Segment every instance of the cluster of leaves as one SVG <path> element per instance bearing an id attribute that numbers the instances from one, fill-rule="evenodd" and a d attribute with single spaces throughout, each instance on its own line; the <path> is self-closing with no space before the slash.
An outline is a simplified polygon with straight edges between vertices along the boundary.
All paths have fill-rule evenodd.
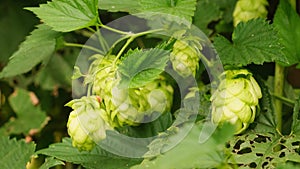
<path id="1" fill-rule="evenodd" d="M 75 64 L 79 51 L 74 48 L 65 48 L 69 46 L 93 49 L 89 46 L 74 44 L 65 41 L 76 41 L 82 43 L 101 27 L 113 30 L 104 25 L 101 16 L 108 16 L 113 20 L 117 12 L 124 12 L 149 19 L 153 16 L 147 14 L 157 12 L 166 14 L 175 15 L 200 28 L 211 40 L 223 64 L 231 66 L 243 66 L 249 68 L 258 68 L 254 73 L 265 73 L 266 63 L 278 63 L 284 66 L 291 66 L 300 62 L 300 31 L 300 17 L 286 0 L 281 0 L 272 19 L 272 23 L 263 19 L 255 19 L 239 24 L 233 29 L 232 22 L 232 15 L 236 0 L 173 0 L 168 1 L 152 0 L 76 0 L 72 1 L 64 0 L 55 0 L 42 4 L 38 7 L 25 8 L 31 11 L 41 19 L 41 24 L 29 13 L 25 13 L 20 7 L 39 5 L 33 3 L 15 4 L 7 0 L 2 2 L 3 6 L 14 6 L 1 11 L 6 12 L 7 18 L 0 18 L 0 25 L 4 26 L 9 25 L 14 29 L 8 30 L 2 29 L 0 33 L 3 37 L 10 36 L 0 40 L 3 49 L 0 54 L 0 79 L 0 115 L 0 146 L 0 163 L 3 168 L 23 168 L 30 159 L 27 168 L 49 168 L 60 165 L 74 164 L 89 168 L 157 168 L 220 168 L 224 167 L 233 168 L 239 167 L 252 168 L 280 168 L 299 167 L 300 160 L 300 98 L 296 96 L 295 91 L 291 86 L 286 85 L 285 94 L 288 98 L 281 100 L 288 104 L 283 109 L 286 113 L 284 117 L 287 124 L 283 134 L 276 131 L 276 125 L 273 92 L 272 86 L 267 83 L 271 81 L 260 80 L 259 84 L 262 88 L 263 97 L 260 101 L 260 113 L 247 132 L 238 136 L 233 136 L 232 126 L 226 125 L 218 129 L 203 143 L 199 143 L 199 134 L 209 135 L 212 127 L 203 118 L 209 114 L 209 96 L 205 83 L 205 73 L 200 75 L 200 104 L 198 121 L 187 136 L 173 149 L 154 158 L 134 159 L 126 158 L 115 155 L 97 147 L 92 152 L 81 152 L 73 147 L 69 138 L 61 138 L 66 135 L 65 128 L 68 109 L 62 107 L 65 103 L 71 99 L 71 84 L 72 68 Z M 123 86 L 129 84 L 133 87 L 143 85 L 161 73 L 167 62 L 166 58 L 158 58 L 161 54 L 159 50 L 153 49 L 145 52 L 138 50 L 130 51 L 120 68 Z M 176 140 L 190 124 L 179 124 L 175 127 L 167 129 L 174 121 L 171 114 L 166 114 L 154 122 L 136 127 L 125 127 L 119 130 L 131 136 L 146 137 L 160 133 L 157 139 L 149 143 L 148 149 L 143 150 L 146 155 L 156 154 L 167 148 L 169 140 Z M 149 36 L 141 38 L 143 46 L 155 46 L 166 39 Z M 24 36 L 36 24 L 38 24 L 26 39 L 16 48 Z M 114 44 L 109 52 L 123 50 L 120 46 Z M 117 42 L 129 38 L 133 35 L 119 30 L 125 34 Z M 125 149 L 127 141 L 119 141 L 116 145 Z M 19 16 L 24 19 L 25 24 L 10 21 L 18 20 Z M 104 48 L 93 51 L 102 54 L 107 52 Z M 146 71 L 132 78 L 140 68 Z M 22 12 L 14 13 L 17 8 Z M 272 72 L 262 76 L 271 76 Z"/>

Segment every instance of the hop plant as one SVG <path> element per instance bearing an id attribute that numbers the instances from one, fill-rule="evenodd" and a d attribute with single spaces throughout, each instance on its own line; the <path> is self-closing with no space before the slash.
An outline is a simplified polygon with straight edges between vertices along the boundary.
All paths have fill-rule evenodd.
<path id="1" fill-rule="evenodd" d="M 230 122 L 236 126 L 236 135 L 246 130 L 250 123 L 254 121 L 256 114 L 258 104 L 258 100 L 262 97 L 261 89 L 252 75 L 248 70 L 242 69 L 240 70 L 228 70 L 223 73 L 221 77 L 225 77 L 220 83 L 217 89 L 213 94 L 211 98 L 212 104 L 212 121 L 217 124 L 226 122 Z"/>
<path id="2" fill-rule="evenodd" d="M 106 112 L 100 105 L 99 99 L 95 96 L 91 96 L 87 97 L 85 96 L 81 98 L 73 100 L 65 105 L 70 107 L 74 110 L 70 113 L 69 118 L 67 123 L 68 133 L 72 139 L 72 146 L 77 147 L 80 151 L 84 150 L 88 151 L 92 150 L 96 142 L 100 141 L 106 138 L 106 129 L 112 129 L 107 122 L 106 122 L 103 117 L 107 116 Z"/>
<path id="3" fill-rule="evenodd" d="M 178 72 L 181 76 L 186 77 L 191 75 L 195 76 L 197 70 L 199 66 L 199 61 L 200 59 L 197 52 L 195 47 L 191 45 L 186 41 L 182 40 L 178 40 L 174 43 L 173 48 L 173 50 L 170 57 L 170 60 L 172 64 L 174 70 Z"/>
<path id="4" fill-rule="evenodd" d="M 262 17 L 262 18 L 266 17 L 268 12 L 266 8 L 267 4 L 268 6 L 268 1 L 266 0 L 239 0 L 236 4 L 233 14 L 234 22 L 234 26 L 235 26 L 240 22 L 245 22 L 251 19 Z"/>

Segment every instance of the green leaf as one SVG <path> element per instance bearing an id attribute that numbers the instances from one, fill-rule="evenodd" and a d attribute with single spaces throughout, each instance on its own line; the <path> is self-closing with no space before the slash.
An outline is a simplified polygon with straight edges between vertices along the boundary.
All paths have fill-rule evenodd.
<path id="1" fill-rule="evenodd" d="M 157 78 L 159 74 L 163 72 L 166 66 L 169 59 L 169 53 L 168 51 L 156 48 L 152 48 L 154 49 L 144 50 L 139 50 L 137 49 L 133 51 L 130 51 L 119 66 L 118 69 L 121 75 L 121 79 L 120 86 L 123 87 L 129 87 L 134 88 L 142 86 L 152 81 Z"/>
<path id="2" fill-rule="evenodd" d="M 223 36 L 219 36 L 214 39 L 215 40 L 214 45 L 218 53 L 223 64 L 238 65 L 247 65 L 252 63 L 257 64 L 262 64 L 265 62 L 270 62 L 279 61 L 285 63 L 289 62 L 282 53 L 282 47 L 279 42 L 277 35 L 277 33 L 272 25 L 260 18 L 258 19 L 254 19 L 247 22 L 238 24 L 233 33 L 232 38 L 233 44 Z"/>
<path id="3" fill-rule="evenodd" d="M 39 100 L 36 100 L 34 93 L 26 91 L 26 90 L 18 88 L 15 91 L 9 98 L 8 100 L 10 105 L 16 114 L 17 118 L 12 118 L 0 128 L 0 133 L 9 134 L 18 134 L 22 133 L 27 134 L 32 130 L 41 130 L 47 123 L 49 119 L 46 115 L 46 113 L 42 111 L 39 105 L 36 106 L 34 102 L 36 102 Z"/>
<path id="4" fill-rule="evenodd" d="M 232 157 L 229 161 L 234 164 L 238 164 L 242 168 L 273 168 L 278 165 L 283 163 L 290 162 L 294 162 L 299 163 L 300 161 L 299 147 L 300 145 L 299 141 L 300 137 L 295 135 L 287 136 L 281 136 L 277 134 L 271 133 L 252 133 L 239 136 L 229 142 L 230 146 L 228 151 L 232 153 Z"/>
<path id="5" fill-rule="evenodd" d="M 286 56 L 288 60 L 288 64 L 284 62 L 285 65 L 289 64 L 290 65 L 300 62 L 300 18 L 298 14 L 297 13 L 286 0 L 282 0 L 279 5 L 275 14 L 274 19 L 274 25 L 278 31 L 279 32 L 280 42 L 284 47 L 283 51 Z"/>
<path id="6" fill-rule="evenodd" d="M 15 139 L 11 139 L 11 140 L 7 137 L 2 136 L 1 138 L 0 136 L 0 165 L 2 169 L 10 169 L 25 168 L 27 162 L 29 161 L 35 150 L 35 145 L 33 142 L 29 143 L 24 143 L 26 142 L 22 140 L 18 141 Z"/>
<path id="7" fill-rule="evenodd" d="M 100 165 L 102 167 L 100 168 L 111 169 L 125 169 L 141 161 L 138 159 L 130 159 L 116 156 L 107 152 L 103 150 L 98 146 L 95 147 L 91 152 L 83 151 L 80 152 L 78 149 L 72 146 L 72 143 L 70 138 L 64 138 L 62 142 L 60 143 L 56 143 L 49 146 L 49 148 L 43 149 L 36 152 L 38 154 L 42 154 L 54 157 L 58 159 L 76 164 L 79 164 L 83 166 L 88 169 L 98 169 Z"/>
<path id="8" fill-rule="evenodd" d="M 39 63 L 43 61 L 48 59 L 51 56 L 55 49 L 56 39 L 60 34 L 56 32 L 51 30 L 51 28 L 45 25 L 39 25 L 32 33 L 31 31 L 31 35 L 27 37 L 25 41 L 21 44 L 19 48 L 10 58 L 8 65 L 4 68 L 0 74 L 0 78 L 9 77 L 17 75 L 28 72 L 30 70 Z"/>
<path id="9" fill-rule="evenodd" d="M 98 0 L 71 0 L 73 1 L 65 0 L 55 0 L 46 4 L 41 4 L 40 7 L 24 8 L 33 12 L 47 25 L 53 28 L 53 30 L 64 32 L 68 32 L 87 27 L 96 25 L 98 17 Z"/>
<path id="10" fill-rule="evenodd" d="M 16 2 L 8 0 L 1 0 L 0 5 L 0 27 L 3 28 L 8 28 L 6 29 L 0 29 L 0 44 L 1 48 L 0 53 L 0 62 L 2 65 L 7 63 L 8 62 L 8 58 L 13 54 L 13 52 L 17 50 L 19 45 L 38 22 L 37 18 L 32 14 L 27 11 L 24 11 L 23 8 L 24 5 L 28 5 L 28 1 L 20 1 Z"/>
<path id="11" fill-rule="evenodd" d="M 141 7 L 141 11 L 144 12 L 157 12 L 179 16 L 180 18 L 184 18 L 190 22 L 192 22 L 192 17 L 194 16 L 194 12 L 196 9 L 196 0 L 167 0 L 163 1 L 159 0 L 140 0 Z"/>
<path id="12" fill-rule="evenodd" d="M 48 169 L 55 166 L 60 165 L 64 165 L 64 162 L 63 162 L 52 157 L 48 157 L 48 159 L 47 157 L 45 161 L 39 169 Z"/>
<path id="13" fill-rule="evenodd" d="M 140 6 L 139 0 L 125 0 L 127 1 L 121 0 L 99 0 L 99 9 L 107 10 L 111 12 L 116 12 L 121 11 L 125 12 L 134 13 L 140 12 L 141 4 Z"/>
<path id="14" fill-rule="evenodd" d="M 211 30 L 207 27 L 209 23 L 213 21 L 217 21 L 221 16 L 221 12 L 219 7 L 216 3 L 212 3 L 212 1 L 205 0 L 201 0 L 197 2 L 197 5 L 193 22 L 198 28 L 206 34 L 208 35 L 212 33 L 212 30 Z"/>
<path id="15" fill-rule="evenodd" d="M 36 84 L 41 85 L 42 88 L 46 90 L 52 90 L 57 87 L 71 87 L 72 80 L 71 78 L 73 70 L 71 66 L 67 63 L 67 60 L 63 57 L 57 54 L 55 54 L 49 61 L 47 65 L 45 65 L 45 68 L 40 71 L 36 76 L 35 81 Z M 71 56 L 66 56 L 69 57 L 73 57 Z"/>
<path id="16" fill-rule="evenodd" d="M 202 126 L 195 124 L 186 137 L 177 145 L 173 148 L 163 154 L 158 156 L 154 159 L 146 159 L 139 165 L 133 167 L 130 169 L 137 169 L 152 168 L 159 169 L 174 168 L 178 169 L 185 168 L 214 168 L 222 165 L 226 160 L 226 156 L 223 151 L 225 144 L 233 135 L 233 126 L 229 125 L 224 125 L 221 129 L 217 129 L 211 137 L 207 141 L 203 143 L 199 143 L 199 138 L 200 132 L 205 132 L 201 134 L 205 134 L 207 131 L 202 131 Z M 152 146 L 156 146 L 160 147 L 159 143 L 163 145 L 164 148 L 169 142 L 180 139 L 187 130 L 186 125 L 178 129 L 178 133 L 170 136 L 168 140 L 160 140 L 162 141 L 155 144 L 150 144 L 150 149 L 158 149 Z"/>

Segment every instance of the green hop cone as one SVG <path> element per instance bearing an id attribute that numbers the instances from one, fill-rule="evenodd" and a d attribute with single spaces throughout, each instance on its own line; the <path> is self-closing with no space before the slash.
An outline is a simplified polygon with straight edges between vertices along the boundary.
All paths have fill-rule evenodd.
<path id="1" fill-rule="evenodd" d="M 262 97 L 261 89 L 252 75 L 248 70 L 243 69 L 239 70 L 227 70 L 221 75 L 226 77 L 221 81 L 217 89 L 213 94 L 211 98 L 212 104 L 212 120 L 215 124 L 219 124 L 225 122 L 230 122 L 236 126 L 236 135 L 246 130 L 250 123 L 254 122 L 256 114 L 258 104 L 258 100 Z"/>
<path id="2" fill-rule="evenodd" d="M 92 64 L 90 70 L 91 74 L 93 74 L 93 94 L 94 94 L 101 97 L 101 98 L 105 99 L 105 97 L 110 97 L 111 95 L 111 90 L 113 85 L 116 81 L 115 75 L 116 73 L 117 67 L 115 66 L 113 66 L 113 61 L 114 63 L 115 56 L 111 55 L 110 56 L 102 57 L 97 58 Z"/>
<path id="3" fill-rule="evenodd" d="M 197 70 L 199 66 L 199 62 L 200 58 L 199 59 L 198 53 L 195 49 L 195 47 L 191 45 L 186 41 L 181 40 L 177 40 L 174 44 L 173 46 L 173 50 L 170 57 L 170 60 L 172 64 L 174 70 L 180 74 L 181 76 L 186 77 L 191 75 L 195 76 Z"/>
<path id="4" fill-rule="evenodd" d="M 102 140 L 106 138 L 106 129 L 112 129 L 104 119 L 103 121 L 103 117 L 107 116 L 106 112 L 100 105 L 99 99 L 95 96 L 91 96 L 87 97 L 81 97 L 83 98 L 73 100 L 66 104 L 66 106 L 70 106 L 73 110 L 70 114 L 67 124 L 68 132 L 72 140 L 72 145 L 77 148 L 81 151 L 83 150 L 88 151 L 92 150 L 96 143 L 94 143 Z"/>
<path id="5" fill-rule="evenodd" d="M 234 22 L 234 26 L 238 25 L 238 23 L 243 22 L 245 22 L 251 19 L 257 18 L 261 17 L 264 18 L 266 17 L 268 12 L 266 8 L 267 4 L 268 6 L 268 1 L 266 0 L 239 0 L 236 4 L 233 14 Z"/>
<path id="6" fill-rule="evenodd" d="M 162 113 L 171 111 L 172 102 L 173 94 L 173 89 L 171 85 L 167 83 L 165 78 L 161 75 L 159 78 L 149 83 L 142 87 L 136 88 L 124 89 L 120 89 L 118 85 L 115 85 L 112 90 L 112 97 L 111 102 L 113 109 L 111 115 L 111 119 L 113 119 L 118 126 L 122 126 L 126 124 L 133 126 L 138 125 L 141 123 L 149 122 L 156 118 Z M 157 113 L 155 117 L 155 112 Z"/>

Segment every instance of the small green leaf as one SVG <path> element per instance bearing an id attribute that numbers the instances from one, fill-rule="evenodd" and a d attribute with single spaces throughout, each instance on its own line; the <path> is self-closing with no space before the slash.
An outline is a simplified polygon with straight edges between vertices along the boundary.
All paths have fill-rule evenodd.
<path id="1" fill-rule="evenodd" d="M 19 50 L 16 51 L 10 58 L 8 65 L 4 68 L 0 74 L 0 78 L 9 77 L 28 72 L 30 70 L 39 63 L 43 61 L 48 59 L 51 56 L 55 49 L 56 39 L 60 34 L 60 33 L 54 31 L 49 27 L 43 24 L 36 27 L 38 28 L 36 29 L 32 32 L 31 31 L 31 35 L 27 37 L 25 41 L 20 45 Z"/>
<path id="2" fill-rule="evenodd" d="M 284 47 L 283 51 L 286 56 L 288 59 L 289 63 L 283 63 L 291 65 L 299 62 L 300 60 L 300 18 L 296 11 L 292 8 L 288 1 L 284 0 L 282 0 L 279 5 L 275 14 L 274 19 L 274 26 L 275 26 L 279 33 L 280 41 Z"/>
<path id="3" fill-rule="evenodd" d="M 215 39 L 214 45 L 218 53 L 223 64 L 238 65 L 247 65 L 252 63 L 257 64 L 262 64 L 265 62 L 272 62 L 277 61 L 288 64 L 289 62 L 282 52 L 282 47 L 279 42 L 277 35 L 277 33 L 272 25 L 260 18 L 258 19 L 253 19 L 245 23 L 238 24 L 233 33 L 232 38 L 233 44 L 223 36 L 216 37 Z"/>
<path id="4" fill-rule="evenodd" d="M 79 67 L 77 65 L 76 67 L 75 65 L 74 70 L 72 77 L 72 80 L 78 79 L 79 78 L 83 76 L 84 76 L 81 72 Z"/>
<path id="5" fill-rule="evenodd" d="M 120 86 L 123 87 L 129 87 L 133 88 L 137 87 L 142 86 L 152 81 L 157 78 L 159 74 L 163 72 L 166 66 L 169 59 L 169 53 L 168 51 L 156 48 L 152 48 L 154 49 L 146 50 L 142 51 L 137 49 L 133 51 L 130 51 L 128 54 L 119 66 L 118 69 L 121 75 L 121 79 Z"/>
<path id="6" fill-rule="evenodd" d="M 36 152 L 38 154 L 42 154 L 54 157 L 58 159 L 76 164 L 79 164 L 83 166 L 88 169 L 99 169 L 99 165 L 101 168 L 110 169 L 127 169 L 128 167 L 140 162 L 140 160 L 138 159 L 132 159 L 120 157 L 117 156 L 107 152 L 103 150 L 98 146 L 95 147 L 91 152 L 83 151 L 80 152 L 78 149 L 72 146 L 72 142 L 70 138 L 64 138 L 62 142 L 60 143 L 56 143 L 49 146 L 49 148 L 43 149 Z"/>
<path id="7" fill-rule="evenodd" d="M 0 128 L 0 133 L 9 134 L 22 134 L 20 133 L 28 134 L 31 129 L 37 130 L 41 130 L 47 123 L 49 119 L 46 115 L 46 113 L 42 111 L 39 105 L 35 105 L 38 100 L 35 100 L 38 98 L 35 98 L 34 94 L 27 91 L 19 88 L 10 96 L 8 100 L 10 105 L 16 114 L 17 116 L 16 118 L 12 118 Z"/>
<path id="8" fill-rule="evenodd" d="M 55 0 L 46 4 L 41 4 L 40 7 L 24 8 L 33 12 L 47 25 L 53 28 L 53 30 L 64 32 L 68 32 L 87 27 L 97 25 L 98 13 L 98 0 L 71 0 L 73 1 L 65 0 Z"/>
<path id="9" fill-rule="evenodd" d="M 28 161 L 29 163 L 30 158 L 33 154 L 35 150 L 35 145 L 33 142 L 29 143 L 24 143 L 26 142 L 22 140 L 18 141 L 15 139 L 10 139 L 7 137 L 1 136 L 0 139 L 0 165 L 2 169 L 8 169 L 27 168 L 25 167 L 27 163 Z"/>
<path id="10" fill-rule="evenodd" d="M 47 157 L 45 161 L 39 169 L 48 169 L 55 166 L 60 165 L 64 165 L 64 162 L 60 161 L 61 160 L 56 159 L 53 157 L 48 157 L 48 159 Z"/>

